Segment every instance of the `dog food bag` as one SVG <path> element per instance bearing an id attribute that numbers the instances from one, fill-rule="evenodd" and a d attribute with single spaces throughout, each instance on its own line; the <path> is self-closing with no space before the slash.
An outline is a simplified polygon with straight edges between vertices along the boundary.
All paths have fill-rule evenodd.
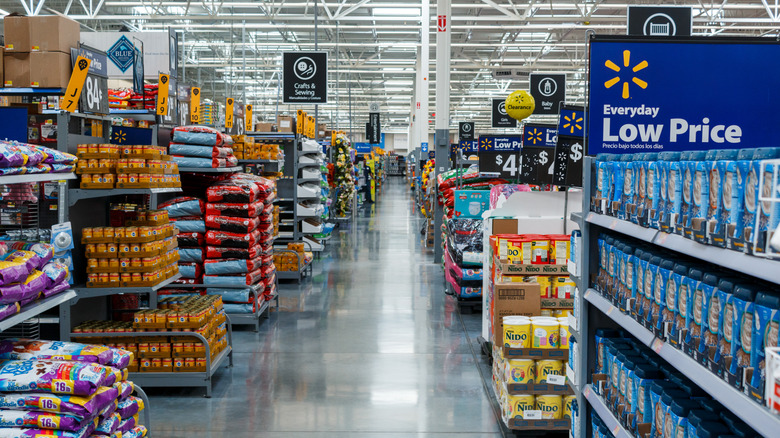
<path id="1" fill-rule="evenodd" d="M 114 413 L 101 419 L 94 432 L 99 435 L 110 435 L 118 430 L 122 419 L 118 413 Z"/>
<path id="2" fill-rule="evenodd" d="M 43 391 L 58 394 L 67 394 L 85 396 L 89 396 L 95 393 L 99 387 L 104 385 L 106 377 L 106 367 L 96 364 L 77 362 L 70 362 L 39 360 L 12 360 L 0 364 L 0 392 L 16 392 Z"/>
<path id="3" fill-rule="evenodd" d="M 227 248 L 223 247 L 207 246 L 206 249 L 206 257 L 210 259 L 224 258 L 245 259 L 253 259 L 258 256 L 257 247 L 252 247 L 247 249 L 237 248 Z"/>
<path id="4" fill-rule="evenodd" d="M 206 146 L 220 146 L 224 144 L 225 136 L 220 134 L 216 129 L 203 126 L 180 126 L 173 129 L 172 136 L 172 142 Z"/>
<path id="5" fill-rule="evenodd" d="M 8 261 L 4 260 L 0 262 L 0 285 L 5 285 L 15 283 L 23 280 L 28 276 L 31 271 L 28 267 L 27 263 L 23 261 Z"/>
<path id="6" fill-rule="evenodd" d="M 0 410 L 0 428 L 18 427 L 29 428 L 49 429 L 76 432 L 82 429 L 92 422 L 93 427 L 97 425 L 97 419 L 85 420 L 73 416 L 54 414 L 45 412 L 12 410 Z"/>
<path id="7" fill-rule="evenodd" d="M 207 215 L 205 221 L 205 225 L 211 230 L 215 230 L 233 233 L 238 233 L 243 234 L 250 233 L 259 227 L 259 218 L 237 218 L 226 216 L 219 216 Z"/>
<path id="8" fill-rule="evenodd" d="M 117 412 L 121 417 L 123 419 L 129 418 L 137 414 L 145 408 L 143 400 L 137 397 L 131 396 L 123 401 L 118 405 Z"/>
<path id="9" fill-rule="evenodd" d="M 213 275 L 234 274 L 250 272 L 260 268 L 263 264 L 263 258 L 256 258 L 254 259 L 207 259 L 204 263 L 204 273 L 208 275 Z"/>
<path id="10" fill-rule="evenodd" d="M 754 368 L 750 385 L 756 388 L 763 388 L 765 377 L 765 348 L 770 347 L 778 346 L 778 335 L 780 328 L 780 297 L 763 292 L 757 292 L 754 307 L 754 313 L 753 328 L 750 347 L 751 353 L 750 367 Z"/>
<path id="11" fill-rule="evenodd" d="M 184 216 L 186 217 L 170 218 L 171 222 L 180 232 L 189 233 L 206 233 L 206 225 L 202 217 L 198 216 Z"/>
<path id="12" fill-rule="evenodd" d="M 244 234 L 234 233 L 223 231 L 207 231 L 205 235 L 206 245 L 236 248 L 249 248 L 258 244 L 260 237 L 260 233 L 256 230 L 253 232 Z"/>
<path id="13" fill-rule="evenodd" d="M 110 347 L 57 341 L 44 341 L 23 339 L 0 340 L 0 359 L 5 360 L 48 360 L 71 361 L 98 363 L 104 365 L 111 361 L 113 355 Z"/>
<path id="14" fill-rule="evenodd" d="M 260 216 L 265 210 L 265 205 L 263 201 L 256 201 L 252 203 L 207 203 L 205 215 L 236 217 L 247 218 L 252 218 Z"/>
<path id="15" fill-rule="evenodd" d="M 126 373 L 127 373 L 126 369 L 134 358 L 134 354 L 132 352 L 119 348 L 109 347 L 112 355 L 110 360 L 106 365 L 112 368 L 120 370 L 123 374 L 123 379 L 120 380 L 126 380 L 127 376 Z"/>
<path id="16" fill-rule="evenodd" d="M 147 435 L 147 431 L 146 427 L 142 426 L 136 426 L 129 430 L 123 433 L 121 438 L 142 438 Z"/>
<path id="17" fill-rule="evenodd" d="M 115 401 L 119 393 L 116 387 L 108 387 L 102 386 L 92 396 L 86 397 L 54 394 L 36 393 L 22 393 L 0 394 L 0 409 L 27 411 L 31 410 L 69 415 L 80 418 L 94 418 L 107 406 Z"/>
<path id="18" fill-rule="evenodd" d="M 114 384 L 113 387 L 119 392 L 116 399 L 120 402 L 124 400 L 130 396 L 134 390 L 134 384 L 129 381 L 122 381 Z"/>
<path id="19" fill-rule="evenodd" d="M 753 327 L 754 315 L 753 305 L 756 299 L 756 290 L 749 285 L 741 284 L 734 287 L 734 292 L 726 306 L 724 311 L 723 330 L 722 335 L 719 339 L 719 353 L 723 356 L 731 356 L 732 360 L 728 370 L 732 374 L 736 375 L 742 368 L 749 366 L 750 362 L 751 339 Z"/>
<path id="20" fill-rule="evenodd" d="M 179 262 L 186 263 L 203 263 L 204 257 L 204 252 L 202 248 L 178 248 L 179 258 Z"/>
<path id="21" fill-rule="evenodd" d="M 131 430 L 139 424 L 139 419 L 137 415 L 124 419 L 121 421 L 117 430 L 123 433 L 127 432 Z"/>
<path id="22" fill-rule="evenodd" d="M 181 232 L 176 236 L 179 249 L 180 248 L 197 247 L 202 247 L 205 243 L 205 234 L 196 232 Z"/>
<path id="23" fill-rule="evenodd" d="M 169 218 L 193 216 L 203 216 L 205 209 L 205 203 L 200 199 L 193 197 L 178 197 L 171 200 L 159 204 L 158 209 L 167 210 Z"/>

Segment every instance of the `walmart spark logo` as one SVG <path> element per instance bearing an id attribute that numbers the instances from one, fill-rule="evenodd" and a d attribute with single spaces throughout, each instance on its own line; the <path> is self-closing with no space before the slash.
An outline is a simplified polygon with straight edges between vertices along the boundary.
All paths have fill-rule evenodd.
<path id="1" fill-rule="evenodd" d="M 527 138 L 528 142 L 530 142 L 534 145 L 541 142 L 542 140 L 542 135 L 543 133 L 536 128 L 534 128 L 529 132 L 529 136 Z"/>
<path id="2" fill-rule="evenodd" d="M 114 141 L 118 144 L 122 144 L 127 141 L 126 134 L 124 131 L 118 131 L 114 133 Z"/>
<path id="3" fill-rule="evenodd" d="M 566 122 L 563 126 L 564 130 L 569 128 L 570 134 L 574 134 L 576 128 L 578 131 L 583 129 L 581 124 L 584 120 L 582 116 L 578 116 L 577 112 L 572 111 L 571 116 L 564 115 L 564 121 Z"/>
<path id="4" fill-rule="evenodd" d="M 493 145 L 493 141 L 491 137 L 487 139 L 480 139 L 479 149 L 483 151 L 492 150 Z"/>
<path id="5" fill-rule="evenodd" d="M 630 99 L 629 85 L 629 81 L 625 80 L 622 84 L 622 99 Z M 605 82 L 605 87 L 608 89 L 621 82 L 621 78 L 619 75 Z M 631 54 L 629 50 L 625 50 L 623 53 L 623 67 L 627 69 L 630 65 L 630 60 Z M 617 73 L 621 73 L 621 68 L 612 61 L 611 60 L 607 60 L 604 65 Z M 643 60 L 631 69 L 634 74 L 649 66 L 648 65 L 647 61 Z M 648 84 L 644 81 L 634 76 L 633 76 L 630 81 L 639 86 L 640 88 L 645 89 Z"/>

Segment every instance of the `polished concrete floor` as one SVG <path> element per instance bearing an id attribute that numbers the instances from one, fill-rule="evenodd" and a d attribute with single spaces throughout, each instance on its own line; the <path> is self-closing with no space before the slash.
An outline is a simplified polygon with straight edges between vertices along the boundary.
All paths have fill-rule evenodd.
<path id="1" fill-rule="evenodd" d="M 149 389 L 152 412 L 153 437 L 216 437 L 237 438 L 260 437 L 502 437 L 501 425 L 483 384 L 486 370 L 475 340 L 479 330 L 480 314 L 460 316 L 453 299 L 443 293 L 444 283 L 441 267 L 433 262 L 432 252 L 421 249 L 422 220 L 414 212 L 409 193 L 401 178 L 391 178 L 377 204 L 363 207 L 350 224 L 337 228 L 322 257 L 315 261 L 313 278 L 302 283 L 283 283 L 280 288 L 280 308 L 263 321 L 259 334 L 246 327 L 233 332 L 234 367 L 218 371 L 212 399 L 203 398 L 203 389 Z"/>

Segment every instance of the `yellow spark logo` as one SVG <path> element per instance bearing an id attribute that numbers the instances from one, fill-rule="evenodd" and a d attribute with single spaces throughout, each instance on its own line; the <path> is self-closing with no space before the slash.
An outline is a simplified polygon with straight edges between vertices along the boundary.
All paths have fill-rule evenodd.
<path id="1" fill-rule="evenodd" d="M 577 117 L 576 112 L 572 112 L 571 116 L 564 116 L 564 120 L 567 122 L 563 126 L 564 129 L 570 129 L 570 134 L 574 134 L 575 128 L 580 131 L 583 127 L 579 124 L 583 121 L 583 117 Z"/>
<path id="2" fill-rule="evenodd" d="M 492 144 L 492 139 L 488 139 L 486 140 L 482 140 L 480 141 L 481 145 L 483 151 L 487 151 L 490 146 L 491 148 Z"/>
<path id="3" fill-rule="evenodd" d="M 123 131 L 117 131 L 119 132 L 115 132 L 114 139 L 114 141 L 120 144 L 124 143 L 126 140 L 126 133 Z"/>
<path id="4" fill-rule="evenodd" d="M 622 99 L 630 99 L 629 86 L 629 81 L 625 80 L 622 84 Z M 604 83 L 607 90 L 622 81 L 619 75 Z M 625 50 L 623 53 L 623 67 L 628 68 L 630 64 L 630 60 L 631 54 L 629 50 Z M 617 66 L 612 60 L 608 60 L 604 63 L 606 67 L 618 73 L 621 71 L 621 67 Z M 643 60 L 632 68 L 631 71 L 635 73 L 649 66 L 647 62 Z M 631 81 L 643 89 L 647 87 L 648 83 L 636 77 L 632 77 Z"/>
<path id="5" fill-rule="evenodd" d="M 534 128 L 529 134 L 528 141 L 532 142 L 534 145 L 542 141 L 542 132 Z"/>

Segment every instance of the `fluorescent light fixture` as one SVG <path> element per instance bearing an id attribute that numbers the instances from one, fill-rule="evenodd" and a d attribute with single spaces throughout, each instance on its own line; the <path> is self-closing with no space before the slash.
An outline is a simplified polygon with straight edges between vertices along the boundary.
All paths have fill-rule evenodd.
<path id="1" fill-rule="evenodd" d="M 400 7 L 377 7 L 372 9 L 373 16 L 397 16 L 420 17 L 421 15 L 420 8 Z"/>

